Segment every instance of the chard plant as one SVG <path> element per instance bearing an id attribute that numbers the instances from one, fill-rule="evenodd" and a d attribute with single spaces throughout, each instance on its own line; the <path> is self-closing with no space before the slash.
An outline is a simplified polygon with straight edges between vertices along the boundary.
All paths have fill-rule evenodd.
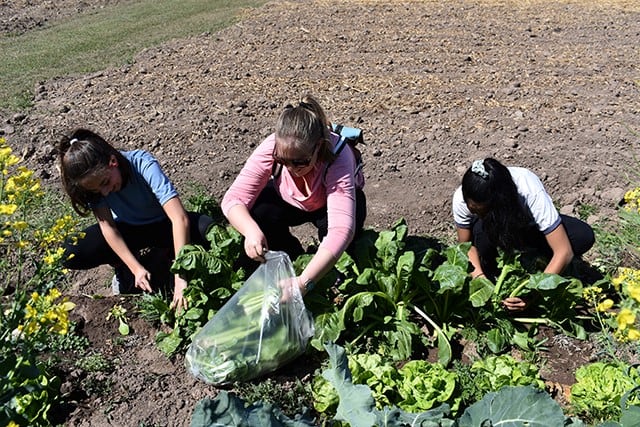
<path id="1" fill-rule="evenodd" d="M 57 286 L 64 281 L 65 270 L 61 266 L 64 254 L 61 244 L 66 238 L 76 238 L 75 222 L 70 215 L 43 215 L 42 205 L 46 195 L 31 170 L 22 166 L 4 139 L 0 138 L 0 260 L 1 281 L 0 285 L 0 371 L 4 372 L 0 379 L 0 425 L 28 425 L 32 426 L 49 425 L 51 407 L 61 399 L 60 381 L 38 357 L 39 352 L 47 350 L 53 341 L 52 336 L 69 334 L 72 329 L 68 314 L 75 305 L 63 297 Z"/>
<path id="2" fill-rule="evenodd" d="M 474 328 L 479 331 L 482 341 L 491 353 L 499 354 L 514 344 L 528 351 L 534 351 L 539 344 L 536 340 L 537 325 L 544 324 L 570 335 L 584 340 L 587 336 L 581 320 L 576 314 L 575 308 L 582 300 L 582 284 L 580 280 L 557 275 L 535 272 L 535 261 L 522 262 L 519 254 L 501 254 L 499 261 L 500 274 L 494 283 L 483 277 L 471 279 L 469 275 L 470 265 L 468 257 L 469 243 L 454 245 L 446 248 L 408 237 L 406 223 L 401 219 L 391 229 L 376 233 L 368 229 L 356 243 L 354 257 L 344 254 L 335 266 L 344 279 L 336 286 L 319 286 L 323 291 L 307 299 L 312 312 L 316 313 L 316 334 L 311 344 L 319 350 L 326 341 L 345 343 L 346 347 L 358 346 L 371 349 L 392 360 L 407 360 L 421 348 L 437 345 L 439 361 L 447 367 L 452 358 L 451 341 L 463 328 Z M 517 317 L 505 311 L 501 304 L 502 299 L 515 295 L 535 296 L 533 316 Z M 431 334 L 423 333 L 430 328 Z"/>
<path id="3" fill-rule="evenodd" d="M 324 301 L 332 301 L 330 291 L 336 291 L 341 298 L 333 298 L 335 305 L 319 312 L 315 319 L 316 331 L 312 344 L 319 351 L 325 342 L 347 341 L 351 345 L 368 345 L 378 348 L 381 353 L 394 360 L 404 360 L 409 358 L 418 344 L 424 346 L 427 340 L 420 329 L 420 325 L 412 311 L 413 305 L 425 297 L 426 276 L 418 269 L 421 261 L 415 251 L 407 247 L 408 228 L 404 220 L 400 220 L 390 229 L 377 233 L 371 230 L 366 230 L 363 236 L 355 244 L 355 253 L 353 258 L 345 252 L 335 266 L 344 279 L 336 289 L 325 289 Z M 423 248 L 424 258 L 429 258 L 439 252 L 428 248 Z M 310 311 L 318 313 L 317 309 L 311 300 Z"/>
<path id="4" fill-rule="evenodd" d="M 156 336 L 156 342 L 160 350 L 167 355 L 172 355 L 186 348 L 194 335 L 224 304 L 242 284 L 245 273 L 243 269 L 235 270 L 234 263 L 242 251 L 242 235 L 230 226 L 215 225 L 207 232 L 207 239 L 210 243 L 209 249 L 199 245 L 184 245 L 171 266 L 171 273 L 179 274 L 187 280 L 188 286 L 183 293 L 188 305 L 187 310 L 177 314 L 168 309 L 168 305 L 156 301 L 146 305 L 147 311 L 146 316 L 155 317 L 172 328 L 170 333 L 160 331 Z M 148 312 L 154 309 L 159 310 L 156 316 Z"/>
<path id="5" fill-rule="evenodd" d="M 119 304 L 115 304 L 108 313 L 106 319 L 108 320 L 112 319 L 112 318 L 118 322 L 118 330 L 121 335 L 125 336 L 129 334 L 130 330 L 128 323 L 128 319 L 126 315 L 127 311 L 123 306 Z"/>

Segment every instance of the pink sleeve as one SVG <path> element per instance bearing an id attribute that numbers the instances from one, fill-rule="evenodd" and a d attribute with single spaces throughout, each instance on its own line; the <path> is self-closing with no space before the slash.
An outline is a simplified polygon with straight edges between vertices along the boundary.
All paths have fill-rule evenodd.
<path id="1" fill-rule="evenodd" d="M 356 206 L 355 187 L 353 174 L 355 169 L 355 159 L 350 149 L 345 148 L 329 167 L 326 176 L 327 210 L 328 214 L 328 231 L 320 246 L 333 254 L 337 260 L 351 242 L 355 233 L 355 214 Z"/>
<path id="2" fill-rule="evenodd" d="M 273 151 L 275 143 L 275 134 L 272 134 L 263 141 L 254 151 L 247 160 L 244 165 L 239 174 L 225 194 L 221 204 L 221 208 L 225 216 L 233 206 L 241 204 L 251 209 L 257 198 L 266 185 L 271 176 L 273 161 Z"/>

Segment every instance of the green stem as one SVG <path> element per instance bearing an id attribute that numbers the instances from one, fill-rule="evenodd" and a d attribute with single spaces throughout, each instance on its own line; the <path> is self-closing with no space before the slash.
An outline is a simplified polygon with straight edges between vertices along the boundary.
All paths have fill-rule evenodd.
<path id="1" fill-rule="evenodd" d="M 370 331 L 376 324 L 374 323 L 370 323 L 361 333 L 350 342 L 350 345 L 353 345 L 359 341 L 362 337 L 366 335 L 366 333 Z"/>
<path id="2" fill-rule="evenodd" d="M 529 279 L 527 278 L 510 293 L 509 297 L 514 297 L 518 296 L 518 295 L 522 289 L 524 289 L 529 282 Z"/>

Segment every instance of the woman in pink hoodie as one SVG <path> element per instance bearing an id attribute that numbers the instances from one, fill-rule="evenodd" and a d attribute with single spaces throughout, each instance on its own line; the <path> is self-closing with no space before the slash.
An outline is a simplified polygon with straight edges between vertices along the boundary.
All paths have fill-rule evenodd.
<path id="1" fill-rule="evenodd" d="M 303 295 L 321 278 L 329 271 L 354 238 L 362 229 L 366 215 L 366 199 L 363 191 L 364 179 L 351 149 L 335 150 L 339 136 L 331 131 L 330 123 L 318 102 L 311 96 L 307 95 L 296 105 L 287 105 L 278 118 L 275 131 L 262 142 L 251 155 L 235 180 L 224 196 L 221 207 L 228 220 L 243 236 L 246 255 L 253 260 L 263 262 L 266 250 L 286 251 L 292 260 L 304 252 L 300 242 L 290 231 L 290 227 L 312 222 L 317 227 L 320 244 L 317 251 L 303 272 L 296 279 Z"/>

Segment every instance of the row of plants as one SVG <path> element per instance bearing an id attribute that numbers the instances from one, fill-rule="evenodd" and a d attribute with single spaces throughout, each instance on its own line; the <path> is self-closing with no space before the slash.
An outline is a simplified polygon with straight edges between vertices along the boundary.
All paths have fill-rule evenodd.
<path id="1" fill-rule="evenodd" d="M 579 279 L 536 272 L 541 260 L 501 254 L 501 273 L 495 283 L 469 277 L 468 244 L 446 246 L 434 239 L 410 236 L 406 222 L 400 219 L 389 231 L 367 230 L 357 242 L 352 255 L 344 254 L 335 267 L 304 300 L 314 314 L 316 332 L 310 346 L 322 352 L 327 342 L 340 343 L 346 349 L 354 384 L 369 386 L 376 408 L 396 407 L 403 411 L 428 411 L 441 404 L 449 405 L 448 413 L 456 417 L 487 394 L 505 387 L 529 385 L 543 390 L 544 386 L 534 365 L 512 359 L 504 353 L 515 347 L 529 353 L 531 360 L 540 360 L 535 356 L 542 344 L 537 337 L 539 324 L 554 328 L 556 332 L 580 339 L 588 339 L 587 328 L 604 340 L 620 344 L 635 341 L 635 317 L 630 317 L 625 307 L 635 307 L 633 276 L 629 268 L 611 269 L 616 276 L 605 273 L 599 281 L 585 285 Z M 190 285 L 190 310 L 177 318 L 163 317 L 173 323 L 172 334 L 158 333 L 158 344 L 168 356 L 184 350 L 192 337 L 242 284 L 246 272 L 233 268 L 233 262 L 242 250 L 242 237 L 230 226 L 218 225 L 210 231 L 211 251 L 195 245 L 186 247 L 171 268 L 188 278 Z M 592 422 L 632 417 L 624 406 L 638 402 L 627 395 L 636 387 L 636 375 L 630 364 L 611 348 L 602 362 L 586 366 L 576 373 L 578 380 L 572 392 L 572 406 L 564 409 Z M 310 383 L 305 385 L 307 401 L 322 421 L 335 423 L 340 400 L 334 387 L 325 380 L 318 371 Z M 506 296 L 527 293 L 537 295 L 535 316 L 513 317 L 503 310 L 499 302 Z M 473 336 L 478 349 L 478 359 L 470 366 L 454 360 L 451 342 Z M 142 296 L 140 306 L 143 312 L 153 311 L 158 296 Z M 312 255 L 303 255 L 293 263 L 300 272 Z M 438 363 L 426 362 L 423 357 L 435 346 Z M 248 398 L 253 402 L 269 393 L 254 394 Z M 249 396 L 251 387 L 240 388 Z M 171 334 L 171 346 L 164 345 Z M 486 379 L 492 375 L 501 380 Z"/>
<path id="2" fill-rule="evenodd" d="M 235 402 L 234 407 L 263 410 L 259 400 L 285 394 L 289 404 L 281 405 L 294 420 L 306 417 L 315 424 L 358 425 L 353 415 L 369 412 L 386 420 L 382 425 L 405 425 L 409 420 L 416 425 L 456 425 L 472 410 L 494 393 L 505 393 L 509 402 L 518 392 L 550 400 L 535 364 L 512 358 L 507 352 L 516 347 L 535 363 L 542 344 L 537 337 L 539 325 L 553 328 L 560 333 L 579 339 L 597 336 L 605 350 L 600 361 L 579 369 L 570 407 L 560 409 L 593 423 L 608 421 L 613 424 L 637 415 L 634 393 L 639 375 L 631 364 L 637 356 L 640 272 L 632 267 L 620 267 L 619 258 L 610 257 L 599 263 L 604 278 L 594 283 L 583 284 L 578 278 L 536 273 L 539 259 L 501 254 L 501 273 L 495 283 L 482 278 L 472 280 L 469 275 L 468 244 L 448 246 L 435 239 L 409 235 L 407 222 L 400 220 L 387 231 L 366 230 L 351 254 L 344 254 L 333 269 L 304 300 L 315 317 L 315 333 L 308 352 L 325 361 L 309 381 L 295 385 L 296 395 L 272 392 L 279 387 L 265 379 L 237 388 L 247 401 L 221 392 L 219 398 Z M 23 168 L 4 140 L 0 138 L 0 218 L 0 264 L 5 280 L 0 291 L 1 313 L 0 365 L 7 374 L 0 379 L 0 421 L 5 425 L 50 425 L 53 406 L 64 400 L 53 360 L 38 356 L 62 349 L 79 349 L 77 365 L 87 372 L 110 369 L 103 356 L 86 351 L 89 344 L 76 334 L 69 316 L 74 304 L 63 297 L 65 282 L 61 241 L 80 237 L 74 217 L 59 208 L 64 202 L 50 199 L 30 170 Z M 168 357 L 185 351 L 194 336 L 241 287 L 248 274 L 234 265 L 242 250 L 242 237 L 233 228 L 221 222 L 209 231 L 210 249 L 190 244 L 179 255 L 170 269 L 190 281 L 185 295 L 190 309 L 177 314 L 170 310 L 166 294 L 146 294 L 137 298 L 137 314 L 164 326 L 155 338 L 158 346 Z M 506 295 L 536 294 L 536 310 L 525 317 L 510 316 L 499 304 Z M 476 344 L 477 359 L 466 365 L 457 360 L 451 343 L 471 338 Z M 636 221 L 640 214 L 635 206 L 639 192 L 630 191 L 621 213 L 622 223 Z M 190 198 L 191 207 L 220 217 L 217 204 L 208 197 Z M 128 334 L 126 310 L 115 306 L 109 315 L 118 321 L 120 334 Z M 626 232 L 623 244 L 617 245 L 632 253 L 639 246 Z M 303 255 L 293 262 L 298 271 L 302 270 L 312 255 Z M 600 231 L 604 241 L 612 242 L 616 233 Z M 519 389 L 503 392 L 503 387 L 526 387 L 540 391 L 532 392 Z M 436 350 L 438 362 L 428 362 L 425 356 Z M 194 413 L 194 424 L 201 415 L 202 403 Z M 421 418 L 425 412 L 435 416 L 441 424 L 433 424 L 432 416 Z M 283 410 L 270 408 L 285 417 Z M 53 206 L 45 213 L 43 206 Z"/>

